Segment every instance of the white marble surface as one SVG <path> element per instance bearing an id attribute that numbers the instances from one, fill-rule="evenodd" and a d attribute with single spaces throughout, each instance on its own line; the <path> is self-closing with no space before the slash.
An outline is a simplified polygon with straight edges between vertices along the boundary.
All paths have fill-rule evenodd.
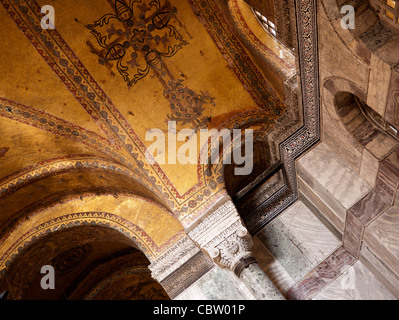
<path id="1" fill-rule="evenodd" d="M 342 287 L 341 283 L 336 280 L 335 280 L 325 289 L 314 297 L 312 300 L 354 300 L 352 296 Z"/>
<path id="2" fill-rule="evenodd" d="M 362 262 L 358 261 L 337 279 L 333 282 L 317 295 L 312 300 L 397 300 L 394 296 L 375 276 L 372 272 L 368 270 Z"/>
<path id="3" fill-rule="evenodd" d="M 310 251 L 298 238 L 293 232 L 292 229 L 286 226 L 278 216 L 262 230 L 258 233 L 257 237 L 268 250 L 276 261 L 277 260 L 295 282 L 298 282 L 318 264 L 318 262 L 316 258 Z"/>
<path id="4" fill-rule="evenodd" d="M 307 175 L 304 179 L 308 180 L 307 182 L 318 184 L 327 192 L 326 196 L 330 195 L 340 203 L 344 208 L 348 209 L 352 206 L 372 189 L 365 179 L 364 179 L 347 165 L 333 152 L 327 144 L 321 143 L 299 160 L 298 164 L 300 173 Z"/>
<path id="5" fill-rule="evenodd" d="M 366 228 L 365 235 L 366 239 L 373 237 L 373 242 L 378 241 L 385 249 L 389 251 L 395 261 L 391 261 L 387 264 L 393 264 L 394 269 L 397 273 L 399 270 L 398 264 L 399 260 L 399 207 L 395 206 L 388 210 L 375 220 Z M 374 243 L 370 243 L 371 246 Z"/>
<path id="6" fill-rule="evenodd" d="M 284 292 L 302 279 L 321 262 L 337 249 L 342 243 L 313 213 L 303 202 L 297 201 L 294 205 L 289 208 L 257 234 L 255 238 L 255 247 L 254 251 L 260 264 L 268 275 L 279 289 Z"/>
<path id="7" fill-rule="evenodd" d="M 341 241 L 337 239 L 335 235 L 322 223 L 304 203 L 298 201 L 281 215 L 280 218 L 288 228 L 290 228 L 292 231 L 303 244 L 316 258 L 318 262 L 322 261 L 333 252 L 341 245 Z"/>
<path id="8" fill-rule="evenodd" d="M 366 243 L 363 243 L 361 250 L 361 254 L 360 259 L 369 270 L 371 270 L 382 283 L 388 288 L 389 288 L 396 298 L 399 299 L 399 278 L 388 265 L 384 262 L 382 262 L 380 257 L 378 257 Z"/>
<path id="9" fill-rule="evenodd" d="M 208 300 L 200 288 L 197 284 L 195 284 L 193 285 L 178 296 L 175 300 L 183 300 L 181 301 L 188 300 Z"/>
<path id="10" fill-rule="evenodd" d="M 304 203 L 298 201 L 278 217 L 277 221 L 265 227 L 255 238 L 255 250 L 259 262 L 265 272 L 283 294 L 297 282 L 305 277 L 310 266 L 314 267 L 321 262 L 342 245 L 341 241 L 322 223 Z M 314 297 L 313 300 L 388 300 L 395 299 L 394 295 L 359 261 Z M 292 245 L 283 244 L 288 239 Z M 270 251 L 264 247 L 272 246 Z M 284 240 L 280 236 L 284 234 Z M 274 235 L 278 230 L 278 235 Z M 316 258 L 314 262 L 312 257 Z"/>

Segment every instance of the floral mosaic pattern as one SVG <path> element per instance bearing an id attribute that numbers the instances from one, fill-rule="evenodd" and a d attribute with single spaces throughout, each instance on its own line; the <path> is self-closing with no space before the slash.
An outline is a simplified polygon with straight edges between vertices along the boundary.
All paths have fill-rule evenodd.
<path id="1" fill-rule="evenodd" d="M 164 59 L 174 56 L 187 43 L 171 23 L 172 17 L 176 14 L 177 10 L 166 0 L 163 6 L 159 0 L 145 1 L 130 1 L 129 5 L 121 1 L 116 0 L 114 6 L 115 14 L 106 14 L 92 24 L 86 26 L 96 38 L 98 43 L 103 49 L 100 55 L 100 63 L 104 64 L 112 62 L 116 62 L 118 71 L 123 77 L 128 86 L 132 86 L 148 75 L 151 70 L 155 70 L 162 74 L 164 73 Z"/>

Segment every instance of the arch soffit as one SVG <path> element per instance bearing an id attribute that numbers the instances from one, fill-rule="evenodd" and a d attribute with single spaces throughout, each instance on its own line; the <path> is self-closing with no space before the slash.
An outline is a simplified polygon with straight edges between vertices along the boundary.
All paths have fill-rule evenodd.
<path id="1" fill-rule="evenodd" d="M 19 252 L 49 234 L 62 230 L 79 226 L 91 225 L 114 229 L 132 241 L 148 258 L 152 262 L 175 243 L 185 236 L 182 226 L 173 216 L 162 208 L 146 199 L 136 196 L 120 194 L 116 197 L 112 195 L 97 195 L 93 194 L 82 197 L 73 197 L 36 212 L 16 225 L 2 240 L 2 245 L 0 249 L 0 270 L 4 269 L 11 264 L 12 260 L 16 258 Z"/>

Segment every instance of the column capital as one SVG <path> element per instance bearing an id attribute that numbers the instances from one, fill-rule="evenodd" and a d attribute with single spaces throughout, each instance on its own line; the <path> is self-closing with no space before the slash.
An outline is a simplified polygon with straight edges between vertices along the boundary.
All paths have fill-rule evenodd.
<path id="1" fill-rule="evenodd" d="M 239 276 L 242 270 L 250 264 L 256 262 L 251 251 L 253 244 L 252 238 L 245 226 L 232 200 L 228 197 L 224 197 L 215 204 L 202 218 L 197 221 L 195 225 L 186 230 L 189 237 L 203 250 L 212 258 L 215 263 L 224 268 L 229 268 Z"/>

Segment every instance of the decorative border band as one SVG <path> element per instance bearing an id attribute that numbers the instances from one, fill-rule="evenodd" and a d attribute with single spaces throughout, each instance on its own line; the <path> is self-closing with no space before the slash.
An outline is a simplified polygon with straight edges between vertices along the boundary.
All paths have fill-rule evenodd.
<path id="1" fill-rule="evenodd" d="M 298 199 L 297 184 L 295 165 L 295 160 L 314 145 L 320 140 L 320 102 L 319 79 L 318 41 L 317 20 L 317 0 L 302 0 L 300 1 L 295 1 L 296 5 L 298 46 L 298 56 L 300 68 L 302 96 L 302 100 L 304 113 L 304 126 L 284 142 L 280 146 L 281 161 L 283 162 L 286 181 L 286 186 L 280 190 L 259 207 L 245 219 L 246 225 L 252 235 L 256 233 Z"/>

